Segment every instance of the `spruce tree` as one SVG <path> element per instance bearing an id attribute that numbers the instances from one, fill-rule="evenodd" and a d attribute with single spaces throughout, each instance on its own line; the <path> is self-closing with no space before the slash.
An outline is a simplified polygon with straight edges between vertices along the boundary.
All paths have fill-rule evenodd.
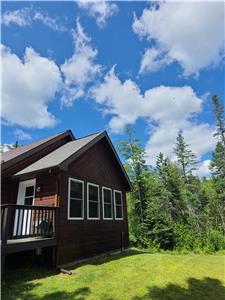
<path id="1" fill-rule="evenodd" d="M 119 151 L 124 157 L 127 162 L 125 166 L 126 166 L 129 176 L 132 182 L 133 188 L 133 192 L 136 196 L 135 197 L 137 200 L 135 204 L 135 208 L 137 216 L 143 224 L 146 214 L 147 202 L 147 198 L 145 184 L 145 172 L 147 172 L 147 167 L 145 159 L 145 151 L 140 144 L 140 140 L 134 137 L 135 132 L 128 127 L 125 129 L 125 133 L 128 137 L 128 140 L 120 142 L 117 147 Z"/>
<path id="2" fill-rule="evenodd" d="M 215 134 L 213 135 L 216 136 L 217 136 L 224 147 L 225 147 L 225 121 L 224 106 L 223 102 L 219 99 L 217 95 L 213 95 L 212 97 L 212 101 L 214 106 L 214 113 L 216 120 L 216 127 L 217 129 Z"/>
<path id="3" fill-rule="evenodd" d="M 177 137 L 177 142 L 176 142 L 174 150 L 177 157 L 177 161 L 180 168 L 182 172 L 183 177 L 186 184 L 188 181 L 188 176 L 191 175 L 193 170 L 196 170 L 196 166 L 195 168 L 196 163 L 197 163 L 195 154 L 189 149 L 189 145 L 187 144 L 186 143 L 183 136 L 181 132 L 180 132 Z"/>
<path id="4" fill-rule="evenodd" d="M 218 138 L 218 140 L 215 151 L 212 155 L 211 165 L 211 169 L 214 176 L 219 177 L 224 179 L 225 177 L 225 123 L 224 106 L 221 100 L 215 95 L 212 96 L 212 100 L 214 107 L 214 113 L 216 120 L 216 131 L 214 135 Z"/>

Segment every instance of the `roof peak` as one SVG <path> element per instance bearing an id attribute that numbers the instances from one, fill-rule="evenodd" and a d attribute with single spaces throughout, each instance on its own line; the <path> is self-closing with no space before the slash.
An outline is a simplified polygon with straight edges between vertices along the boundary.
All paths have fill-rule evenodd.
<path id="1" fill-rule="evenodd" d="M 35 149 L 39 148 L 44 145 L 46 144 L 46 145 L 57 139 L 63 138 L 68 136 L 71 140 L 75 140 L 75 138 L 71 130 L 66 130 L 66 131 L 47 137 L 22 146 L 17 148 L 12 149 L 8 151 L 1 153 L 1 157 L 2 169 L 4 165 L 4 167 L 9 167 L 5 165 L 7 164 L 12 161 L 12 162 L 16 159 L 21 159 L 29 155 L 30 151 L 35 151 Z"/>

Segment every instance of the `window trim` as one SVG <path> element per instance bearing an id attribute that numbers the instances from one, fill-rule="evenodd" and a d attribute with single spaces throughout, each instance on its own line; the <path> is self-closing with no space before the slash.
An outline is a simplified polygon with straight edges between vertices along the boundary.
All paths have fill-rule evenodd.
<path id="1" fill-rule="evenodd" d="M 123 196 L 122 192 L 118 190 L 114 190 L 113 192 L 114 200 L 114 210 L 115 220 L 122 220 L 124 219 L 123 216 L 124 218 L 123 213 Z M 121 218 L 117 218 L 116 215 L 116 199 L 115 194 L 118 193 L 121 195 L 121 202 L 122 216 Z"/>
<path id="2" fill-rule="evenodd" d="M 89 182 L 87 182 L 87 219 L 90 220 L 100 220 L 100 192 L 99 185 Z M 98 217 L 89 217 L 89 200 L 90 202 L 89 195 L 89 186 L 93 186 L 98 188 Z M 94 200 L 93 202 L 95 202 Z"/>
<path id="3" fill-rule="evenodd" d="M 70 220 L 84 220 L 84 181 L 80 180 L 70 177 L 68 179 L 68 202 L 67 209 L 68 207 L 67 219 Z M 82 203 L 83 201 L 82 210 L 82 217 L 70 217 L 70 185 L 71 181 L 82 183 Z"/>
<path id="4" fill-rule="evenodd" d="M 102 186 L 102 208 L 103 216 L 103 220 L 113 220 L 113 200 L 112 189 L 104 186 Z M 104 190 L 109 190 L 111 194 L 111 211 L 112 217 L 110 218 L 105 218 L 104 213 L 105 215 L 104 208 Z"/>

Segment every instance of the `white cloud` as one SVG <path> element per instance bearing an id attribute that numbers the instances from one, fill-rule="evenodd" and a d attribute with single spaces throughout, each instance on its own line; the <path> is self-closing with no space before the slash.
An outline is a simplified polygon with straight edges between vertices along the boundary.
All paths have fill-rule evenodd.
<path id="1" fill-rule="evenodd" d="M 182 130 L 187 143 L 190 144 L 193 150 L 199 158 L 204 154 L 213 149 L 215 142 L 213 135 L 213 130 L 208 123 L 197 123 L 194 117 L 202 112 L 203 100 L 196 95 L 190 86 L 176 87 L 161 86 L 150 89 L 142 93 L 137 85 L 133 81 L 129 80 L 122 82 L 116 75 L 113 68 L 105 77 L 103 82 L 91 89 L 91 97 L 99 104 L 103 107 L 104 113 L 112 116 L 109 125 L 110 129 L 116 133 L 120 133 L 124 129 L 125 125 L 133 124 L 140 118 L 144 118 L 149 123 L 149 139 L 146 145 L 147 159 L 148 163 L 154 165 L 157 155 L 161 152 L 174 160 L 174 145 L 178 132 Z"/>
<path id="2" fill-rule="evenodd" d="M 161 53 L 155 48 L 150 48 L 146 50 L 142 58 L 141 63 L 140 69 L 139 73 L 143 73 L 147 71 L 148 71 L 152 72 L 157 71 L 162 68 L 171 63 L 172 61 L 168 56 L 167 54 Z"/>
<path id="3" fill-rule="evenodd" d="M 54 126 L 56 123 L 56 119 L 48 110 L 48 103 L 54 99 L 55 93 L 60 90 L 61 78 L 60 72 L 57 66 L 53 61 L 41 56 L 31 48 L 26 48 L 23 61 L 16 55 L 10 52 L 10 50 L 3 45 L 1 45 L 2 63 L 2 109 L 1 111 L 3 120 L 10 125 L 18 125 L 30 128 L 32 127 L 41 128 Z"/>
<path id="4" fill-rule="evenodd" d="M 34 13 L 33 20 L 42 22 L 45 25 L 53 30 L 61 32 L 67 31 L 66 27 L 61 24 L 60 24 L 58 20 L 51 17 L 47 14 L 40 11 Z"/>
<path id="5" fill-rule="evenodd" d="M 0 145 L 0 153 L 8 151 L 12 149 L 13 149 L 14 144 L 13 143 L 9 144 L 4 144 L 6 143 Z"/>
<path id="6" fill-rule="evenodd" d="M 31 24 L 30 9 L 31 8 L 23 8 L 23 9 L 11 11 L 7 11 L 2 14 L 1 23 L 4 25 L 8 26 L 12 24 L 15 24 L 22 27 L 28 26 Z"/>
<path id="7" fill-rule="evenodd" d="M 90 39 L 85 33 L 83 28 L 78 19 L 76 23 L 76 28 L 73 32 L 73 38 L 75 46 L 74 54 L 61 66 L 61 70 L 64 76 L 65 85 L 64 90 L 64 94 L 62 98 L 62 104 L 67 106 L 71 106 L 74 100 L 84 95 L 84 91 L 86 84 L 92 82 L 101 71 L 101 66 L 95 63 L 95 61 L 98 51 L 90 46 Z"/>
<path id="8" fill-rule="evenodd" d="M 1 23 L 6 26 L 9 26 L 13 24 L 21 27 L 30 26 L 34 21 L 43 23 L 46 26 L 56 31 L 62 32 L 67 30 L 66 27 L 61 24 L 58 19 L 53 18 L 48 15 L 48 14 L 43 12 L 39 9 L 40 10 L 36 11 L 31 7 L 27 7 L 22 9 L 11 11 L 7 11 L 2 14 L 2 16 Z"/>
<path id="9" fill-rule="evenodd" d="M 211 176 L 211 171 L 209 167 L 210 167 L 210 165 L 211 161 L 209 160 L 205 160 L 199 164 L 198 168 L 199 169 L 194 172 L 197 175 L 201 178 L 206 177 L 206 178 L 210 178 Z"/>
<path id="10" fill-rule="evenodd" d="M 184 75 L 198 74 L 202 69 L 218 63 L 224 55 L 224 3 L 222 2 L 170 2 L 166 1 L 151 5 L 149 8 L 144 9 L 142 14 L 139 19 L 135 15 L 133 26 L 133 30 L 141 38 L 146 37 L 150 44 L 154 42 L 155 46 L 148 49 L 143 56 L 140 69 L 140 74 L 149 71 L 156 71 L 161 67 L 169 64 L 173 62 L 178 62 L 182 67 Z"/>
<path id="11" fill-rule="evenodd" d="M 17 128 L 14 130 L 14 135 L 17 139 L 18 140 L 31 140 L 32 138 L 30 134 L 21 129 Z"/>
<path id="12" fill-rule="evenodd" d="M 100 0 L 98 1 L 89 1 L 84 0 L 82 1 L 77 2 L 77 3 L 80 8 L 88 12 L 89 16 L 94 17 L 99 27 L 103 27 L 105 25 L 108 18 L 114 15 L 118 12 L 118 8 L 116 4 L 114 3 Z"/>

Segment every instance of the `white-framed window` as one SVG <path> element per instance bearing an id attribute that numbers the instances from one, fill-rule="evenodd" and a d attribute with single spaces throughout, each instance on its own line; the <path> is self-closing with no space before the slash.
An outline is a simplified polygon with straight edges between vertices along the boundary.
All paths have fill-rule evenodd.
<path id="1" fill-rule="evenodd" d="M 123 218 L 123 209 L 122 192 L 120 191 L 114 190 L 114 207 L 115 219 L 118 220 L 122 220 Z"/>
<path id="2" fill-rule="evenodd" d="M 84 183 L 83 181 L 71 178 L 69 178 L 68 183 L 68 219 L 71 220 L 83 220 L 84 218 Z"/>
<path id="3" fill-rule="evenodd" d="M 99 190 L 99 186 L 95 184 L 91 183 L 87 183 L 87 218 L 90 219 L 95 220 L 100 219 L 100 203 Z"/>
<path id="4" fill-rule="evenodd" d="M 103 219 L 108 220 L 112 220 L 113 218 L 113 210 L 112 193 L 112 189 L 106 187 L 102 187 L 102 197 L 103 215 Z"/>

